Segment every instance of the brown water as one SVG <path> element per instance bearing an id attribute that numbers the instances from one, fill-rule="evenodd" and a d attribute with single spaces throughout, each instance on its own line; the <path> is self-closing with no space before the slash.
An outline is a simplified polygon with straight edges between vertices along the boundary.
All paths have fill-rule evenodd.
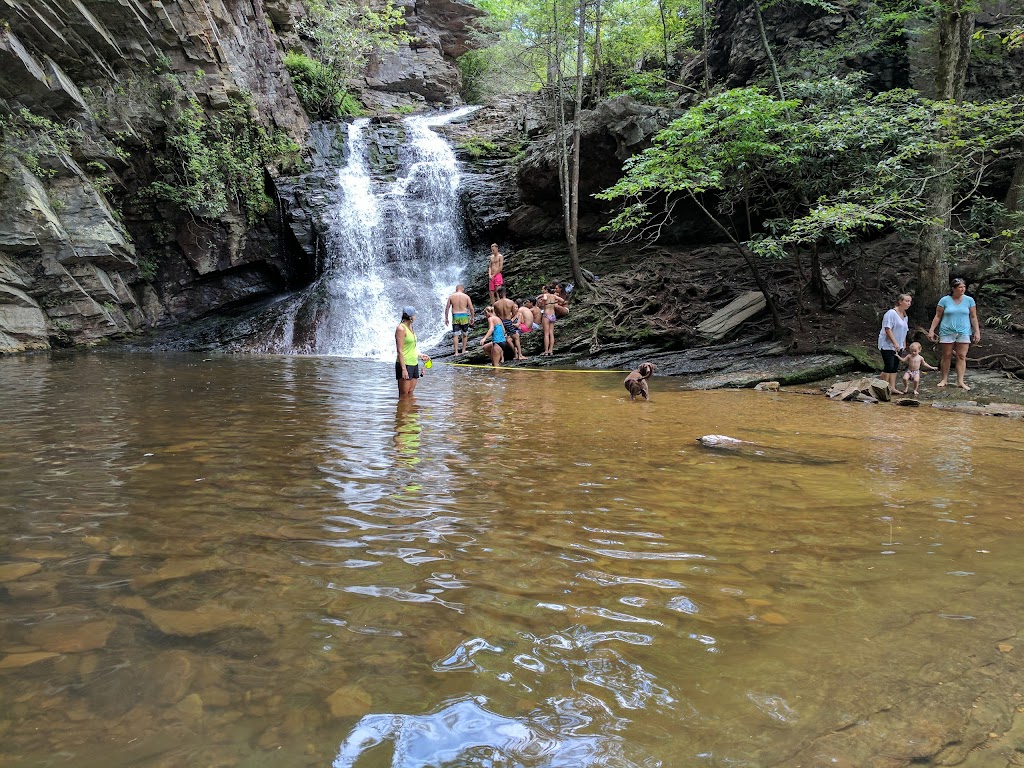
<path id="1" fill-rule="evenodd" d="M 978 672 L 1008 656 L 997 649 L 1024 621 L 1019 598 L 1024 438 L 1018 422 L 748 391 L 689 392 L 655 378 L 651 403 L 630 403 L 618 375 L 436 367 L 421 381 L 414 404 L 397 405 L 391 364 L 310 358 L 229 358 L 94 355 L 0 359 L 0 766 L 686 766 L 865 765 L 935 746 L 969 719 Z M 713 452 L 694 442 L 712 432 L 765 445 L 762 453 Z"/>

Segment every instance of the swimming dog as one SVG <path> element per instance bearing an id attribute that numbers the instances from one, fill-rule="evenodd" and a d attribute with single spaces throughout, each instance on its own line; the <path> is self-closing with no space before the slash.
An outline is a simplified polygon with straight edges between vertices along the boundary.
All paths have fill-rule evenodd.
<path id="1" fill-rule="evenodd" d="M 646 362 L 639 365 L 637 370 L 631 371 L 624 381 L 624 386 L 630 394 L 631 401 L 635 400 L 638 395 L 645 400 L 649 400 L 649 393 L 648 380 L 656 369 L 656 365 Z"/>

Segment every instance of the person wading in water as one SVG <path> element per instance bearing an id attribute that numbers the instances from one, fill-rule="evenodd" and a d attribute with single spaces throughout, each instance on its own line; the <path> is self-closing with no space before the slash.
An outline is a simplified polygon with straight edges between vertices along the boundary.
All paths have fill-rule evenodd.
<path id="1" fill-rule="evenodd" d="M 413 327 L 416 310 L 411 306 L 405 306 L 402 310 L 402 319 L 395 332 L 397 355 L 395 368 L 398 387 L 399 399 L 413 395 L 420 374 L 419 361 L 430 361 L 429 356 L 418 353 L 417 340 Z"/>

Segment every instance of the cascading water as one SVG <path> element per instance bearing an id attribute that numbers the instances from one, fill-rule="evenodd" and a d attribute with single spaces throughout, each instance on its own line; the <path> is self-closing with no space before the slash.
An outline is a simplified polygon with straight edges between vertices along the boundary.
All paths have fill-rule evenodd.
<path id="1" fill-rule="evenodd" d="M 321 276 L 307 293 L 301 311 L 292 313 L 289 323 L 313 322 L 312 332 L 300 332 L 298 328 L 283 329 L 291 352 L 389 360 L 395 356 L 394 333 L 403 306 L 412 305 L 417 311 L 415 328 L 423 348 L 439 343 L 445 331 L 443 305 L 470 262 L 457 190 L 460 178 L 457 160 L 449 144 L 432 129 L 470 113 L 477 107 L 465 107 L 442 115 L 405 118 L 406 143 L 398 150 L 398 172 L 392 180 L 374 179 L 370 169 L 371 146 L 370 119 L 358 119 L 348 127 L 347 163 L 339 172 L 338 198 L 329 217 L 330 227 Z"/>

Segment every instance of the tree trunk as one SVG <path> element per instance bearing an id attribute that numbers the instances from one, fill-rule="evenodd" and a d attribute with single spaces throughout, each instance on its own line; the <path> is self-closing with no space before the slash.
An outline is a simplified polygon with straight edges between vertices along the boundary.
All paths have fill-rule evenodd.
<path id="1" fill-rule="evenodd" d="M 664 60 L 665 71 L 665 75 L 668 76 L 669 60 L 668 38 L 667 25 L 665 10 L 665 0 L 659 0 L 658 5 L 661 19 L 662 29 L 662 36 Z"/>
<path id="2" fill-rule="evenodd" d="M 1020 149 L 1022 153 L 1021 157 L 1017 161 L 1013 177 L 1004 202 L 1005 207 L 1008 214 L 1013 214 L 1021 211 L 1024 204 L 1024 142 L 1022 142 Z"/>
<path id="3" fill-rule="evenodd" d="M 938 42 L 939 48 L 936 78 L 936 99 L 943 100 L 962 101 L 964 94 L 967 69 L 970 61 L 972 37 L 974 32 L 976 12 L 973 8 L 973 0 L 940 0 L 938 7 Z"/>
<path id="4" fill-rule="evenodd" d="M 702 32 L 702 49 L 704 76 L 703 89 L 705 96 L 709 95 L 711 83 L 709 57 L 710 31 L 708 23 L 708 4 L 709 0 L 701 0 L 700 5 Z"/>
<path id="5" fill-rule="evenodd" d="M 593 67 L 591 83 L 591 105 L 595 104 L 601 99 L 603 91 L 603 68 L 601 62 L 602 51 L 601 44 L 602 0 L 595 0 L 595 27 L 593 53 Z"/>
<path id="6" fill-rule="evenodd" d="M 762 15 L 760 4 L 760 0 L 753 0 L 753 5 L 755 12 L 755 16 L 762 44 L 768 60 L 770 68 L 780 99 L 785 100 L 785 98 L 777 63 L 772 51 L 767 37 Z"/>
<path id="7" fill-rule="evenodd" d="M 578 19 L 577 58 L 575 85 L 575 106 L 573 120 L 571 175 L 568 190 L 570 201 L 569 215 L 566 220 L 566 237 L 573 276 L 577 288 L 585 288 L 589 285 L 582 272 L 577 248 L 578 226 L 579 188 L 581 141 L 580 117 L 582 110 L 585 56 L 586 6 L 585 0 L 580 0 Z"/>
<path id="8" fill-rule="evenodd" d="M 948 241 L 954 192 L 949 176 L 950 157 L 941 148 L 933 159 L 932 178 L 926 190 L 926 211 L 928 219 L 922 232 L 917 285 L 918 300 L 913 303 L 912 318 L 923 324 L 931 317 L 938 299 L 947 292 L 949 276 L 948 255 Z M 973 0 L 940 0 L 938 8 L 937 32 L 939 45 L 935 87 L 937 99 L 960 102 L 964 94 L 967 69 L 971 53 L 971 43 L 975 22 L 975 14 L 968 4 Z"/>

